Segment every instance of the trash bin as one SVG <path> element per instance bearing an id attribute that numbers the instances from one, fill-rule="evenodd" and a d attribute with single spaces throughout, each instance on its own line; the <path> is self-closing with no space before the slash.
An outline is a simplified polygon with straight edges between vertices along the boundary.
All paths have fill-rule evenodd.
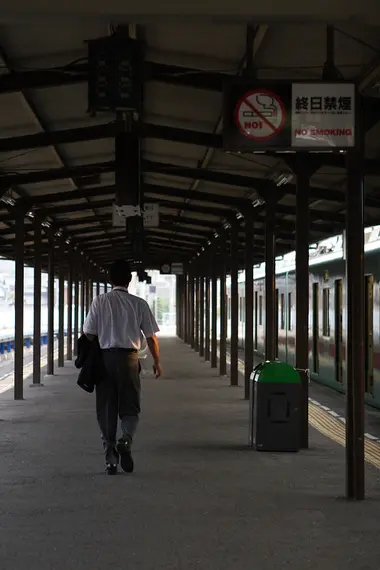
<path id="1" fill-rule="evenodd" d="M 277 361 L 267 361 L 259 364 L 251 374 L 250 399 L 250 425 L 249 440 L 250 446 L 260 451 L 300 451 L 300 408 L 301 380 L 297 371 L 288 364 Z"/>

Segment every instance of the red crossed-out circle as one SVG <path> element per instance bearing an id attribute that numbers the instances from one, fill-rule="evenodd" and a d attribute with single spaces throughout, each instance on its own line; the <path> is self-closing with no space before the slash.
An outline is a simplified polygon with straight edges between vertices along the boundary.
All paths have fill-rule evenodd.
<path id="1" fill-rule="evenodd" d="M 254 140 L 269 140 L 280 133 L 286 120 L 286 109 L 284 104 L 278 95 L 266 89 L 255 89 L 244 94 L 239 100 L 236 106 L 234 116 L 235 123 L 243 135 L 247 138 Z M 244 125 L 245 120 L 241 117 L 244 107 L 254 113 L 257 118 L 254 122 L 259 122 L 265 125 L 266 130 L 271 130 L 268 134 L 262 135 L 250 133 Z M 263 109 L 257 103 L 257 96 L 265 96 L 271 98 L 275 107 L 277 107 L 278 117 L 274 122 L 274 120 L 263 115 Z"/>

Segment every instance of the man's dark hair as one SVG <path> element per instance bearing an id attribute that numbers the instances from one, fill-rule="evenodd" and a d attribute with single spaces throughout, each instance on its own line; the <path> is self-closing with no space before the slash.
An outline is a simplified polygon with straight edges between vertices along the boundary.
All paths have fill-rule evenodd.
<path id="1" fill-rule="evenodd" d="M 117 260 L 112 263 L 109 269 L 109 277 L 111 282 L 113 286 L 128 286 L 132 278 L 132 274 L 130 265 L 127 261 L 123 260 Z"/>

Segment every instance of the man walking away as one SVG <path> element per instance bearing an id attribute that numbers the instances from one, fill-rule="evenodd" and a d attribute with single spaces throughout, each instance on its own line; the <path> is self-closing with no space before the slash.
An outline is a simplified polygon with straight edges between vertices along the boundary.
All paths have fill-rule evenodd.
<path id="1" fill-rule="evenodd" d="M 109 270 L 109 277 L 113 290 L 95 298 L 83 326 L 83 331 L 90 340 L 98 337 L 105 368 L 105 379 L 96 386 L 96 400 L 97 418 L 101 432 L 106 462 L 106 473 L 112 475 L 116 474 L 119 461 L 123 470 L 131 474 L 134 468 L 131 447 L 138 423 L 140 411 L 140 366 L 138 355 L 141 345 L 142 332 L 147 339 L 147 343 L 153 358 L 156 378 L 162 376 L 158 340 L 155 333 L 160 330 L 146 300 L 128 293 L 128 287 L 132 277 L 130 265 L 124 259 L 113 263 Z M 116 445 L 118 422 L 118 415 L 121 421 L 122 436 Z"/>

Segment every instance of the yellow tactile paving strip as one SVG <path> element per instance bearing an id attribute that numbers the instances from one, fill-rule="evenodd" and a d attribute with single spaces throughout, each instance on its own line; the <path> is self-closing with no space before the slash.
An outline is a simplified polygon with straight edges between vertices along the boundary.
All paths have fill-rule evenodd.
<path id="1" fill-rule="evenodd" d="M 309 422 L 311 426 L 330 439 L 345 447 L 345 425 L 341 421 L 334 418 L 327 412 L 309 401 Z M 380 444 L 375 441 L 371 441 L 367 438 L 365 438 L 365 457 L 366 461 L 380 469 Z"/>
<path id="2" fill-rule="evenodd" d="M 345 447 L 345 424 L 340 420 L 334 417 L 327 411 L 312 402 L 309 402 L 309 424 L 315 429 L 330 439 L 342 446 Z M 365 440 L 365 460 L 380 470 L 380 442 L 376 441 L 372 441 L 366 437 Z M 238 364 L 239 372 L 244 373 L 244 363 L 239 360 Z"/>

